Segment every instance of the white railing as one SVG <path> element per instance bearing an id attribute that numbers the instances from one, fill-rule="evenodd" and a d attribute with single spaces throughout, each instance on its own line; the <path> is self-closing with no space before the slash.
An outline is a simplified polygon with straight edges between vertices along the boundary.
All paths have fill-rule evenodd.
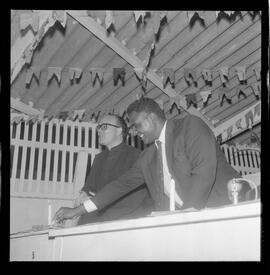
<path id="1" fill-rule="evenodd" d="M 227 160 L 231 165 L 236 170 L 242 175 L 250 174 L 259 172 L 260 170 L 260 150 L 253 148 L 246 148 L 240 149 L 235 146 L 231 145 L 231 146 L 224 144 L 220 146 L 224 153 Z"/>
<path id="2" fill-rule="evenodd" d="M 78 154 L 82 150 L 88 152 L 88 159 L 89 165 L 92 164 L 95 155 L 100 152 L 95 128 L 95 124 L 88 122 L 73 122 L 68 120 L 64 122 L 54 119 L 49 122 L 43 121 L 38 123 L 28 124 L 23 121 L 17 124 L 12 122 L 11 127 L 11 177 L 10 181 L 11 185 L 10 190 L 12 196 L 52 198 L 59 198 L 72 199 L 74 196 L 74 185 L 73 181 L 76 162 Z"/>
<path id="3" fill-rule="evenodd" d="M 75 195 L 73 192 L 79 188 L 74 186 L 74 174 L 79 151 L 84 151 L 88 153 L 88 166 L 91 165 L 96 154 L 100 152 L 100 148 L 98 143 L 95 123 L 72 121 L 68 120 L 64 122 L 57 119 L 53 119 L 49 122 L 43 121 L 36 123 L 28 124 L 24 121 L 11 124 L 11 184 L 10 188 L 11 196 L 45 198 L 73 199 Z M 233 146 L 229 146 L 225 144 L 221 147 L 229 163 L 238 171 L 243 175 L 258 172 L 260 169 L 260 152 L 255 150 L 245 149 L 240 150 Z M 133 137 L 130 134 L 127 139 L 127 143 L 143 150 L 144 144 L 137 136 Z"/>

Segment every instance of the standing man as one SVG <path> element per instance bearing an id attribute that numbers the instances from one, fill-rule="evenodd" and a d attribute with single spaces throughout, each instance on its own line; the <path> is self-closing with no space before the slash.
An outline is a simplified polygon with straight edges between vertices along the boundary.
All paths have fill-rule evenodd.
<path id="1" fill-rule="evenodd" d="M 144 150 L 132 168 L 119 178 L 107 185 L 90 200 L 86 201 L 83 206 L 72 209 L 72 211 L 63 211 L 60 209 L 55 215 L 55 220 L 60 221 L 75 216 L 81 213 L 94 211 L 97 209 L 102 209 L 115 200 L 146 182 L 147 186 L 155 205 L 155 210 L 160 211 L 169 210 L 172 183 L 175 185 L 174 200 L 177 209 L 195 208 L 200 209 L 207 207 L 221 206 L 230 203 L 227 190 L 227 183 L 233 178 L 240 178 L 239 173 L 232 168 L 226 160 L 224 155 L 216 141 L 214 134 L 208 126 L 199 118 L 192 115 L 188 115 L 182 119 L 166 120 L 165 116 L 163 112 L 155 101 L 149 98 L 141 98 L 130 105 L 127 110 L 130 122 L 135 128 L 138 134 L 146 144 L 151 144 L 148 148 Z M 162 160 L 159 159 L 161 154 Z"/>
<path id="2" fill-rule="evenodd" d="M 103 187 L 123 174 L 132 166 L 137 159 L 141 151 L 124 143 L 128 132 L 127 126 L 124 120 L 120 116 L 114 115 L 108 115 L 103 117 L 97 127 L 99 142 L 102 145 L 106 148 L 101 153 L 95 156 L 90 172 L 82 189 L 75 202 L 75 207 L 77 207 L 90 198 Z M 130 218 L 140 216 L 147 214 L 147 203 L 151 201 L 145 184 L 143 184 L 123 197 L 114 202 L 103 209 L 94 213 L 84 214 L 80 217 L 77 224 L 80 225 L 93 222 L 113 220 L 121 218 Z"/>

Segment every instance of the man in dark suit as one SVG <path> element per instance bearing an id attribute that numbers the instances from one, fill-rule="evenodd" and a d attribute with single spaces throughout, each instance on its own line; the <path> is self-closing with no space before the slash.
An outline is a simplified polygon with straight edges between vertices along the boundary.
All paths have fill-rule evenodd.
<path id="1" fill-rule="evenodd" d="M 104 207 L 133 189 L 146 182 L 148 189 L 155 204 L 155 210 L 160 211 L 169 210 L 170 200 L 170 183 L 174 182 L 175 186 L 174 198 L 176 203 L 176 209 L 194 208 L 199 209 L 224 205 L 230 203 L 227 188 L 227 184 L 230 179 L 240 177 L 239 173 L 232 168 L 226 160 L 224 155 L 216 141 L 214 134 L 204 122 L 199 118 L 192 115 L 188 115 L 182 119 L 166 120 L 163 112 L 155 101 L 149 98 L 141 98 L 130 105 L 127 110 L 130 122 L 135 128 L 138 134 L 149 147 L 144 150 L 131 169 L 129 169 L 126 173 L 103 188 L 90 200 L 86 201 L 83 206 L 74 209 L 70 211 L 63 211 L 60 209 L 55 215 L 55 220 L 60 221 L 78 215 L 82 212 L 91 212 Z M 158 139 L 161 143 L 161 150 L 155 145 Z M 162 161 L 159 161 L 160 151 L 163 150 L 162 157 Z"/>

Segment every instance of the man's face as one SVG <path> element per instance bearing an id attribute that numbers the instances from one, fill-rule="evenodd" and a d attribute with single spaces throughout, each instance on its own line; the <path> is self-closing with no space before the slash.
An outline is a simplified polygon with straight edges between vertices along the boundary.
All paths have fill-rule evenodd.
<path id="1" fill-rule="evenodd" d="M 114 143 L 116 139 L 119 139 L 119 137 L 121 134 L 121 127 L 117 125 L 117 122 L 115 117 L 111 116 L 108 115 L 101 119 L 97 127 L 98 131 L 99 142 L 101 145 L 108 146 Z"/>
<path id="2" fill-rule="evenodd" d="M 130 122 L 133 126 L 135 129 L 137 133 L 142 139 L 145 144 L 147 144 L 151 143 L 157 138 L 159 138 L 156 135 L 156 129 L 154 121 L 152 115 L 144 112 L 136 113 L 137 112 L 132 112 L 129 116 Z"/>

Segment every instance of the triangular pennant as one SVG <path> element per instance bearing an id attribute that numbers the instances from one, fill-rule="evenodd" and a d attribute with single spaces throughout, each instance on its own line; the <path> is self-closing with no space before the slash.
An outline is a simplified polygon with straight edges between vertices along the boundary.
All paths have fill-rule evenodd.
<path id="1" fill-rule="evenodd" d="M 32 25 L 33 19 L 32 14 L 30 13 L 22 13 L 20 16 L 20 30 L 24 30 L 25 29 L 30 25 Z"/>
<path id="2" fill-rule="evenodd" d="M 187 94 L 186 97 L 187 107 L 188 109 L 191 105 L 192 104 L 196 109 L 197 107 L 197 94 L 195 93 L 190 93 L 192 94 Z"/>
<path id="3" fill-rule="evenodd" d="M 53 17 L 54 15 L 55 20 L 59 21 L 64 28 L 66 26 L 67 16 L 66 12 L 62 10 L 57 10 L 53 12 Z"/>
<path id="4" fill-rule="evenodd" d="M 84 114 L 82 121 L 90 122 L 89 121 L 91 120 L 92 114 L 93 113 L 92 110 L 87 110 Z"/>
<path id="5" fill-rule="evenodd" d="M 160 17 L 161 21 L 164 17 L 167 17 L 167 11 L 160 11 Z"/>
<path id="6" fill-rule="evenodd" d="M 220 88 L 218 94 L 219 99 L 221 99 L 221 107 L 223 104 L 224 97 L 226 98 L 227 102 L 231 103 L 231 98 L 232 98 L 230 90 L 226 87 L 222 87 L 224 88 Z"/>
<path id="7" fill-rule="evenodd" d="M 216 17 L 217 19 L 221 11 L 216 11 L 215 13 Z"/>
<path id="8" fill-rule="evenodd" d="M 227 139 L 229 139 L 233 136 L 232 135 L 233 126 L 229 126 L 231 127 L 227 128 Z"/>
<path id="9" fill-rule="evenodd" d="M 125 84 L 125 68 L 114 68 L 113 70 L 113 74 L 114 86 L 116 86 L 118 82 L 119 78 L 121 79 L 123 87 Z"/>
<path id="10" fill-rule="evenodd" d="M 74 115 L 76 121 L 76 119 L 81 120 L 83 118 L 85 111 L 85 109 L 80 109 L 82 110 L 74 110 Z"/>
<path id="11" fill-rule="evenodd" d="M 105 21 L 105 25 L 107 30 L 114 24 L 114 20 L 112 11 L 108 11 L 107 9 L 106 14 Z"/>
<path id="12" fill-rule="evenodd" d="M 246 113 L 245 117 L 246 123 L 247 128 L 252 128 L 253 122 L 254 122 L 253 115 L 252 111 L 251 110 L 247 113 Z"/>
<path id="13" fill-rule="evenodd" d="M 32 50 L 31 46 L 28 46 L 25 51 L 24 54 L 24 56 L 26 64 L 30 64 L 32 59 L 33 54 L 33 50 Z"/>
<path id="14" fill-rule="evenodd" d="M 201 91 L 200 94 L 202 98 L 203 103 L 206 103 L 207 102 L 209 97 L 211 94 L 211 90 L 206 90 L 208 91 Z"/>
<path id="15" fill-rule="evenodd" d="M 90 69 L 91 77 L 92 84 L 94 84 L 96 79 L 98 78 L 101 85 L 103 83 L 103 79 L 105 70 L 101 68 L 92 68 Z"/>
<path id="16" fill-rule="evenodd" d="M 142 18 L 142 22 L 144 22 L 144 17 L 146 13 L 145 11 L 134 11 L 135 18 L 136 24 L 140 18 L 141 16 Z"/>
<path id="17" fill-rule="evenodd" d="M 256 105 L 254 109 L 254 117 L 257 116 L 261 116 L 261 104 L 260 103 Z"/>
<path id="18" fill-rule="evenodd" d="M 57 118 L 62 120 L 65 121 L 69 116 L 69 111 L 60 111 L 57 116 Z"/>
<path id="19" fill-rule="evenodd" d="M 212 82 L 212 71 L 209 69 L 203 69 L 202 72 L 203 77 L 205 81 Z"/>
<path id="20" fill-rule="evenodd" d="M 240 66 L 242 67 L 235 67 L 235 70 L 238 76 L 240 82 L 241 81 L 245 81 L 246 79 L 246 67 L 244 66 Z"/>
<path id="21" fill-rule="evenodd" d="M 140 68 L 139 66 L 138 68 L 134 68 L 134 70 L 136 74 L 141 81 L 143 74 L 143 72 L 144 68 L 142 67 Z"/>
<path id="22" fill-rule="evenodd" d="M 151 46 L 146 58 L 143 62 L 143 67 L 146 68 L 149 66 L 151 57 L 152 57 L 153 51 L 155 47 L 155 43 L 153 41 L 151 45 Z"/>
<path id="23" fill-rule="evenodd" d="M 39 81 L 40 78 L 41 70 L 39 67 L 32 67 L 33 73 L 37 80 Z"/>
<path id="24" fill-rule="evenodd" d="M 224 13 L 230 16 L 231 16 L 231 14 L 235 11 L 223 11 Z"/>
<path id="25" fill-rule="evenodd" d="M 55 75 L 59 84 L 61 81 L 61 79 L 62 67 L 48 67 L 48 72 L 47 81 L 48 81 L 53 77 L 51 76 Z"/>
<path id="26" fill-rule="evenodd" d="M 77 80 L 78 79 L 80 78 L 82 73 L 82 69 L 78 68 L 70 67 L 69 70 L 69 74 L 70 80 L 74 80 L 74 76 Z"/>
<path id="27" fill-rule="evenodd" d="M 241 118 L 237 120 L 235 126 L 236 124 L 236 128 L 239 129 L 243 129 L 242 124 L 241 126 L 242 118 Z"/>
<path id="28" fill-rule="evenodd" d="M 261 69 L 259 68 L 255 68 L 252 70 L 254 70 L 256 75 L 256 79 L 257 81 L 261 80 Z"/>
<path id="29" fill-rule="evenodd" d="M 238 85 L 236 89 L 236 92 L 238 96 L 239 99 L 242 94 L 245 98 L 247 97 L 245 89 L 246 89 L 246 86 L 242 85 Z"/>
<path id="30" fill-rule="evenodd" d="M 31 84 L 30 83 L 32 79 L 32 77 L 34 73 L 32 68 L 29 68 L 27 71 L 25 83 L 27 84 Z"/>
<path id="31" fill-rule="evenodd" d="M 66 119 L 71 120 L 73 120 L 74 115 L 74 111 L 72 110 L 68 112 L 68 115 Z"/>
<path id="32" fill-rule="evenodd" d="M 190 21 L 196 12 L 197 11 L 187 11 L 187 16 L 189 21 L 190 23 Z"/>
<path id="33" fill-rule="evenodd" d="M 167 81 L 171 81 L 170 82 L 173 88 L 175 84 L 175 75 L 173 69 L 169 68 L 165 68 L 164 70 L 163 68 L 163 87 L 164 89 L 167 83 Z"/>
<path id="34" fill-rule="evenodd" d="M 189 86 L 192 82 L 193 82 L 197 83 L 197 79 L 196 72 L 193 70 L 189 68 L 184 68 L 184 76 Z"/>
<path id="35" fill-rule="evenodd" d="M 159 105 L 162 110 L 164 110 L 164 102 L 162 98 L 158 99 L 155 100 L 158 105 Z"/>
<path id="36" fill-rule="evenodd" d="M 181 102 L 180 104 L 181 100 L 181 96 L 179 95 L 177 95 L 173 97 L 170 97 L 169 102 L 169 104 L 170 110 L 175 103 L 178 109 L 179 108 L 181 107 Z"/>
<path id="37" fill-rule="evenodd" d="M 229 72 L 228 67 L 221 67 L 219 70 L 220 77 L 223 84 L 227 82 L 228 78 L 228 76 Z"/>
<path id="38" fill-rule="evenodd" d="M 156 12 L 158 11 L 154 12 L 153 28 L 155 34 L 157 34 L 159 32 L 160 26 L 160 12 Z"/>
<path id="39" fill-rule="evenodd" d="M 257 82 L 253 83 L 250 85 L 253 91 L 254 95 L 258 98 L 260 97 L 261 91 L 261 84 L 260 82 Z"/>

